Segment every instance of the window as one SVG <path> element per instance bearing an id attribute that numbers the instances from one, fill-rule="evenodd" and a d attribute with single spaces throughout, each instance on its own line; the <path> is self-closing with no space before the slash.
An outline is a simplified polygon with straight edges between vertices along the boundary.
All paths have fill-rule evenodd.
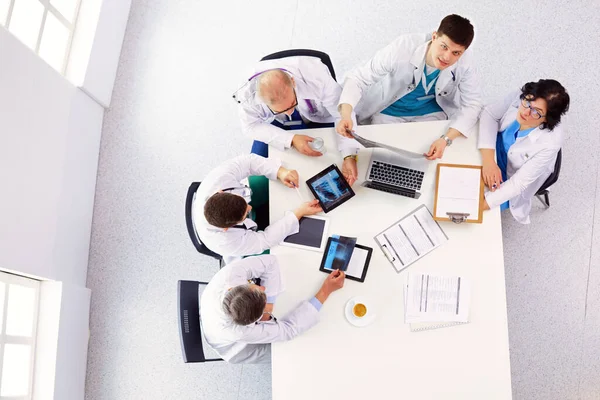
<path id="1" fill-rule="evenodd" d="M 77 15 L 79 8 L 80 0 L 0 0 L 0 25 L 3 25 L 27 46 L 58 71 L 64 74 L 65 72 Z"/>
<path id="2" fill-rule="evenodd" d="M 5 273 L 0 271 L 0 400 L 6 399 L 17 400 L 29 400 L 32 396 L 32 381 L 39 301 L 39 281 Z"/>

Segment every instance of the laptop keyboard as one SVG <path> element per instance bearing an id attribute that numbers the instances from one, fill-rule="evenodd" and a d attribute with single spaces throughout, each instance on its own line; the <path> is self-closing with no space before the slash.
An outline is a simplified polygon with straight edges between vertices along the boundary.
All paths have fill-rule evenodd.
<path id="1" fill-rule="evenodd" d="M 414 190 L 402 188 L 401 187 L 393 186 L 373 181 L 372 182 L 364 181 L 362 186 L 372 189 L 378 190 L 383 192 L 390 193 L 416 199 L 420 197 L 420 193 Z"/>
<path id="2" fill-rule="evenodd" d="M 384 183 L 389 185 L 417 190 L 420 190 L 425 172 L 410 169 L 374 160 L 372 163 L 372 167 L 370 172 L 369 179 L 376 182 Z"/>

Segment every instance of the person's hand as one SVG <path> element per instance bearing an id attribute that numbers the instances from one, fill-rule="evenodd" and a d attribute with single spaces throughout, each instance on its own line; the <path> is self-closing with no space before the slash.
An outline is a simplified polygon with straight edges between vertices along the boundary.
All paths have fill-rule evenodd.
<path id="1" fill-rule="evenodd" d="M 349 157 L 345 159 L 344 158 L 342 168 L 342 173 L 349 185 L 353 185 L 356 181 L 358 176 L 357 161 L 353 157 Z"/>
<path id="2" fill-rule="evenodd" d="M 292 146 L 299 152 L 305 155 L 316 157 L 321 156 L 323 154 L 312 149 L 308 144 L 314 140 L 314 138 L 306 135 L 295 134 L 292 140 Z"/>
<path id="3" fill-rule="evenodd" d="M 322 304 L 326 301 L 330 294 L 338 290 L 344 286 L 345 278 L 345 272 L 338 270 L 333 270 L 324 281 L 321 288 L 315 296 Z"/>
<path id="4" fill-rule="evenodd" d="M 331 293 L 342 288 L 344 286 L 345 278 L 345 273 L 340 270 L 334 270 L 325 280 L 323 283 L 322 288 L 330 294 Z"/>
<path id="5" fill-rule="evenodd" d="M 430 147 L 429 151 L 423 155 L 429 160 L 433 160 L 437 159 L 442 158 L 444 152 L 446 147 L 447 147 L 447 143 L 445 139 L 441 138 L 435 140 Z"/>
<path id="6" fill-rule="evenodd" d="M 485 161 L 484 159 L 482 170 L 482 177 L 485 184 L 489 189 L 493 192 L 498 188 L 503 181 L 501 171 L 495 161 Z"/>
<path id="7" fill-rule="evenodd" d="M 298 187 L 299 178 L 298 174 L 296 170 L 289 170 L 283 167 L 280 167 L 277 173 L 277 178 L 286 186 L 291 188 Z"/>
<path id="8" fill-rule="evenodd" d="M 336 132 L 341 135 L 348 138 L 353 138 L 352 134 L 351 133 L 353 129 L 353 122 L 351 118 L 347 118 L 349 119 L 341 119 L 337 126 L 336 127 Z"/>
<path id="9" fill-rule="evenodd" d="M 319 204 L 318 200 L 314 199 L 314 200 L 304 203 L 294 211 L 294 213 L 298 219 L 299 221 L 302 217 L 316 214 L 323 211 Z"/>

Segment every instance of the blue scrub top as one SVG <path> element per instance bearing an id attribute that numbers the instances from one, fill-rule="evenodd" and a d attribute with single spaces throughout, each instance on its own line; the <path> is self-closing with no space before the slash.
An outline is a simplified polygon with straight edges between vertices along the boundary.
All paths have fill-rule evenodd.
<path id="1" fill-rule="evenodd" d="M 507 168 L 508 160 L 507 155 L 511 146 L 515 144 L 517 138 L 524 137 L 530 133 L 536 128 L 532 128 L 519 131 L 520 125 L 516 119 L 504 131 L 498 132 L 496 146 L 497 165 L 500 169 L 502 174 L 503 182 L 508 181 L 507 172 Z M 501 210 L 509 209 L 509 202 L 507 201 L 501 205 Z"/>
<path id="2" fill-rule="evenodd" d="M 435 94 L 435 86 L 432 86 L 428 94 L 425 93 L 425 90 L 422 79 L 420 83 L 412 92 L 406 94 L 381 112 L 383 114 L 396 117 L 417 116 L 421 116 L 437 112 L 443 111 L 436 101 Z M 429 85 L 438 78 L 440 71 L 441 70 L 437 69 L 426 76 L 426 84 Z"/>

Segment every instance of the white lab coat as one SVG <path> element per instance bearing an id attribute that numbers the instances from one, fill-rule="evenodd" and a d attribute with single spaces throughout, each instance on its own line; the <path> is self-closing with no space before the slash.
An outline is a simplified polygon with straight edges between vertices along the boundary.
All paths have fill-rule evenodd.
<path id="1" fill-rule="evenodd" d="M 229 289 L 237 285 L 248 284 L 248 280 L 254 278 L 260 278 L 267 297 L 275 297 L 283 291 L 283 286 L 280 274 L 280 270 L 276 257 L 271 255 L 261 255 L 236 261 L 226 266 L 215 275 L 204 290 L 200 302 L 200 311 L 202 328 L 206 341 L 222 358 L 231 363 L 257 363 L 268 362 L 270 358 L 270 343 L 289 340 L 309 329 L 319 321 L 319 312 L 310 302 L 304 301 L 285 316 L 276 320 L 255 323 L 245 326 L 235 325 L 224 312 L 222 306 L 224 297 Z"/>
<path id="2" fill-rule="evenodd" d="M 524 225 L 530 223 L 529 215 L 533 197 L 554 169 L 557 155 L 562 146 L 564 133 L 562 128 L 559 124 L 552 130 L 536 128 L 525 137 L 517 138 L 515 144 L 510 147 L 507 156 L 507 181 L 501 184 L 499 188 L 493 192 L 489 191 L 485 194 L 486 200 L 490 208 L 498 206 L 509 200 L 511 214 L 516 220 Z M 496 149 L 497 133 L 504 130 L 515 120 L 521 101 L 519 97 L 521 91 L 516 91 L 511 93 L 502 100 L 484 107 L 479 124 L 479 140 L 478 149 Z"/>
<path id="3" fill-rule="evenodd" d="M 320 123 L 335 123 L 339 118 L 337 107 L 342 88 L 332 77 L 327 67 L 316 57 L 299 56 L 273 60 L 263 61 L 257 64 L 254 73 L 265 71 L 271 69 L 282 68 L 288 71 L 294 79 L 296 84 L 295 90 L 298 102 L 297 109 L 305 121 L 310 121 Z M 275 117 L 269 108 L 257 94 L 257 78 L 253 78 L 242 90 L 237 93 L 236 97 L 240 102 L 240 115 L 244 134 L 254 139 L 268 144 L 281 151 L 291 147 L 292 137 L 300 131 L 287 131 L 278 127 L 271 125 Z M 281 115 L 276 118 L 281 122 L 288 120 L 287 116 Z M 311 102 L 314 112 L 310 111 L 307 101 Z M 307 134 L 303 130 L 301 134 Z M 338 140 L 339 144 L 344 140 Z"/>
<path id="4" fill-rule="evenodd" d="M 411 91 L 421 83 L 427 49 L 431 39 L 431 34 L 411 34 L 401 36 L 384 48 L 378 51 L 371 60 L 347 73 L 339 103 L 346 103 L 351 105 L 356 113 L 359 124 L 369 124 L 372 116 L 380 112 Z M 435 85 L 436 101 L 451 121 L 449 127 L 459 130 L 463 135 L 468 136 L 477 122 L 482 106 L 480 86 L 475 67 L 473 66 L 471 50 L 467 49 L 455 64 L 441 71 Z M 344 144 L 342 155 L 356 153 Z M 355 141 L 353 145 L 354 150 L 360 146 Z"/>
<path id="5" fill-rule="evenodd" d="M 282 242 L 284 238 L 299 231 L 299 221 L 293 212 L 289 211 L 279 220 L 271 224 L 263 231 L 256 231 L 233 228 L 226 230 L 210 225 L 204 216 L 204 206 L 207 199 L 221 189 L 244 186 L 241 181 L 252 175 L 263 175 L 272 180 L 276 180 L 281 161 L 277 159 L 260 157 L 254 154 L 247 154 L 227 161 L 209 173 L 202 182 L 196 194 L 192 210 L 192 216 L 197 233 L 203 243 L 211 250 L 225 257 L 225 262 L 230 262 L 236 257 L 261 253 L 265 250 L 277 245 Z M 243 222 L 248 228 L 257 226 L 255 222 L 248 218 Z"/>

